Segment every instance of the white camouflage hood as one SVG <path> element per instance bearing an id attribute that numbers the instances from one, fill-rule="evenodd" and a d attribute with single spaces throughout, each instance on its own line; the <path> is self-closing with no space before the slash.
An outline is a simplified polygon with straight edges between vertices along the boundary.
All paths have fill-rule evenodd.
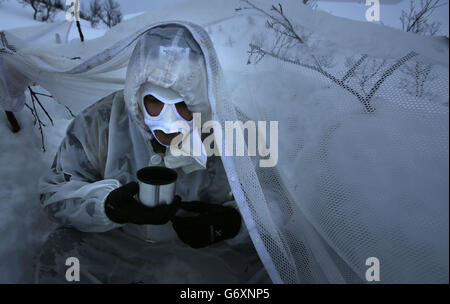
<path id="1" fill-rule="evenodd" d="M 202 50 L 188 28 L 183 23 L 166 23 L 158 25 L 142 34 L 137 42 L 128 64 L 124 94 L 127 108 L 133 118 L 140 126 L 150 133 L 149 128 L 145 125 L 140 102 L 141 87 L 146 81 L 165 88 L 171 88 L 184 98 L 186 104 L 192 112 L 201 112 L 204 118 L 210 117 L 210 108 L 208 98 L 207 74 L 205 60 Z M 196 31 L 204 32 L 203 28 L 193 25 L 189 25 L 195 27 Z M 208 48 L 212 48 L 212 42 L 208 42 Z M 206 32 L 201 34 L 207 36 Z"/>

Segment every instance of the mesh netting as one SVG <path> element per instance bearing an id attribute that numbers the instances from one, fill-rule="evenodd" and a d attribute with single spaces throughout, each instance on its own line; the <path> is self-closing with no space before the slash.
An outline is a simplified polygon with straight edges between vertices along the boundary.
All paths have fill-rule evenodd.
<path id="1" fill-rule="evenodd" d="M 326 77 L 321 72 L 266 57 L 266 68 L 254 67 L 255 72 L 261 77 L 250 86 L 255 103 L 264 102 L 264 109 L 257 119 L 279 121 L 280 155 L 277 166 L 271 169 L 259 168 L 257 163 L 233 158 L 231 166 L 239 178 L 240 184 L 234 186 L 244 189 L 242 200 L 248 205 L 258 231 L 283 282 L 297 283 L 326 282 L 366 282 L 367 259 L 374 256 L 380 260 L 381 282 L 448 282 L 448 70 L 441 66 L 430 64 L 418 54 L 410 53 L 403 58 L 392 60 L 363 56 L 368 65 L 356 68 L 350 77 L 347 73 L 359 60 L 334 57 L 335 65 L 325 70 L 336 79 L 347 79 L 339 83 Z M 302 96 L 304 100 L 272 95 L 264 87 L 293 87 L 296 82 L 300 89 L 289 92 L 291 96 Z M 277 96 L 283 103 L 268 103 L 267 99 L 276 100 Z M 241 113 L 240 119 L 244 121 L 249 118 Z"/>
<path id="2" fill-rule="evenodd" d="M 9 78 L 2 82 L 1 90 L 12 96 L 10 101 L 1 99 L 2 105 L 16 103 L 27 82 L 38 82 L 61 102 L 81 109 L 101 97 L 123 88 L 127 61 L 134 47 L 135 38 L 156 22 L 178 19 L 202 24 L 207 28 L 208 34 L 202 27 L 184 22 L 202 49 L 206 59 L 208 74 L 208 91 L 213 117 L 224 129 L 226 121 L 278 121 L 278 160 L 274 167 L 261 167 L 260 162 L 265 157 L 223 156 L 222 160 L 234 195 L 261 260 L 275 283 L 366 283 L 367 259 L 373 257 L 380 261 L 380 278 L 382 283 L 433 282 L 448 282 L 448 106 L 448 41 L 436 49 L 434 40 L 427 40 L 378 26 L 358 24 L 361 36 L 347 35 L 334 39 L 332 28 L 345 24 L 342 20 L 301 7 L 287 11 L 297 18 L 294 27 L 308 38 L 307 44 L 284 51 L 260 52 L 277 38 L 270 38 L 266 28 L 267 16 L 232 12 L 240 3 L 231 1 L 210 13 L 206 4 L 181 4 L 178 10 L 155 11 L 123 23 L 101 38 L 82 46 L 73 44 L 65 57 L 58 56 L 56 51 L 41 49 L 30 50 L 30 46 L 19 38 L 7 33 L 6 37 L 18 50 L 6 49 L 2 56 Z M 250 41 L 259 44 L 259 58 L 247 60 Z M 387 43 L 370 45 L 370 29 L 376 37 L 386 37 Z M 269 134 L 258 139 L 270 146 L 276 144 Z M 78 51 L 81 55 L 79 63 L 68 59 Z M 17 74 L 23 76 L 16 86 L 11 84 Z M 339 39 L 346 45 L 336 44 Z"/>

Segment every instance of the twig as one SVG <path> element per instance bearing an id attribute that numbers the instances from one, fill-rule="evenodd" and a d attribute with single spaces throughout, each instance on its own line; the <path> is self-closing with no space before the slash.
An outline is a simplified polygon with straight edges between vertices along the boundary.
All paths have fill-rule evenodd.
<path id="1" fill-rule="evenodd" d="M 433 3 L 431 1 L 427 1 L 422 9 L 418 14 L 414 16 L 416 18 L 415 19 L 412 23 L 407 29 L 406 31 L 408 32 L 412 30 L 417 23 L 420 22 L 426 13 L 431 12 L 437 8 L 443 5 L 444 4 L 439 5 L 439 0 Z"/>
<path id="2" fill-rule="evenodd" d="M 355 63 L 351 69 L 349 69 L 342 79 L 341 81 L 344 82 L 349 78 L 353 76 L 355 71 L 362 63 L 368 56 L 367 54 L 363 54 L 359 60 Z"/>
<path id="3" fill-rule="evenodd" d="M 408 53 L 408 54 L 401 58 L 393 65 L 387 70 L 384 73 L 372 88 L 366 98 L 368 100 L 370 100 L 374 95 L 379 88 L 388 77 L 393 74 L 394 71 L 396 70 L 412 58 L 418 55 L 419 54 L 413 51 L 412 51 Z"/>
<path id="4" fill-rule="evenodd" d="M 268 13 L 255 5 L 248 0 L 241 0 L 246 3 L 251 7 L 236 8 L 236 11 L 247 9 L 252 9 L 256 10 L 260 12 L 273 21 L 268 24 L 273 28 L 276 24 L 281 26 L 288 32 L 284 34 L 297 40 L 301 45 L 305 42 L 295 31 L 293 26 L 289 20 L 284 14 L 281 4 L 279 4 L 279 9 L 272 5 L 271 10 L 275 11 L 283 20 L 278 19 L 277 17 L 273 15 Z"/>
<path id="5" fill-rule="evenodd" d="M 423 74 L 423 76 L 420 83 L 420 92 L 415 96 L 420 97 L 424 94 L 424 86 L 427 79 L 431 71 L 432 67 L 430 64 L 428 64 L 425 69 L 422 70 Z"/>
<path id="6" fill-rule="evenodd" d="M 75 117 L 75 116 L 71 110 L 67 105 L 62 104 L 55 99 L 54 100 L 55 102 L 61 105 L 63 105 L 73 118 Z M 37 92 L 34 92 L 35 95 L 39 95 L 51 98 L 53 99 L 53 96 L 51 95 L 41 93 Z"/>
<path id="7" fill-rule="evenodd" d="M 38 115 L 37 110 L 35 104 L 35 95 L 33 95 L 34 93 L 30 87 L 28 87 L 31 96 L 32 104 L 33 107 L 32 112 L 34 115 L 35 119 L 34 124 L 38 123 L 39 129 L 41 136 L 41 140 L 43 152 L 45 152 L 46 151 L 45 146 L 44 136 L 42 126 L 45 126 L 40 119 Z"/>
<path id="8" fill-rule="evenodd" d="M 53 120 L 49 114 L 43 106 L 38 98 L 36 93 L 28 86 L 28 87 L 32 100 L 35 100 L 39 105 L 49 119 L 52 125 L 53 127 L 54 125 Z M 41 94 L 39 95 L 43 95 L 45 94 Z"/>
<path id="9" fill-rule="evenodd" d="M 364 72 L 366 72 L 367 65 L 364 66 L 359 84 L 362 91 L 367 97 L 366 88 L 365 89 L 367 82 L 377 75 L 380 70 L 385 66 L 386 60 L 382 60 L 384 61 L 376 67 L 375 67 L 373 72 L 372 73 L 368 75 Z M 375 60 L 373 60 L 374 65 L 376 64 Z"/>
<path id="10" fill-rule="evenodd" d="M 304 43 L 303 39 L 296 33 L 293 27 L 293 26 L 289 20 L 284 14 L 283 11 L 282 6 L 280 3 L 278 10 L 273 4 L 272 6 L 272 10 L 276 11 L 283 19 L 285 22 L 285 24 L 281 23 L 280 23 L 283 27 L 287 28 L 288 32 L 290 32 L 294 37 L 296 39 L 302 44 Z"/>
<path id="11" fill-rule="evenodd" d="M 29 85 L 28 88 L 31 98 L 33 108 L 26 104 L 25 105 L 31 112 L 34 118 L 34 125 L 38 124 L 41 135 L 41 137 L 42 147 L 44 152 L 46 151 L 45 147 L 43 130 L 42 127 L 46 127 L 46 124 L 43 123 L 38 114 L 35 103 L 37 102 L 48 118 L 53 126 L 54 126 L 54 124 L 53 120 L 38 98 L 38 96 L 43 96 L 51 98 L 54 96 L 50 95 L 33 91 L 31 87 Z M 71 110 L 68 106 L 64 105 L 63 105 L 73 118 L 74 117 L 75 117 Z M 54 99 L 58 104 L 62 104 L 60 103 Z"/>
<path id="12" fill-rule="evenodd" d="M 45 96 L 46 97 L 53 98 L 53 96 L 51 95 L 41 93 L 37 92 L 34 92 L 35 95 Z"/>
<path id="13" fill-rule="evenodd" d="M 37 113 L 35 113 L 35 112 L 32 107 L 31 107 L 27 104 L 25 102 L 25 106 L 29 109 L 32 114 L 34 119 L 33 124 L 34 125 L 36 125 L 37 122 L 39 122 L 45 127 L 46 125 L 41 121 L 40 120 L 40 119 Z M 32 101 L 33 103 L 35 102 L 33 101 Z"/>

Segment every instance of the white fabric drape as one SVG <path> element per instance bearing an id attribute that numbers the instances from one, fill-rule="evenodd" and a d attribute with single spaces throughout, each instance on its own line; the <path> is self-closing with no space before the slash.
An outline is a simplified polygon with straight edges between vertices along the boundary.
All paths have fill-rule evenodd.
<path id="1" fill-rule="evenodd" d="M 357 59 L 366 54 L 366 64 L 387 70 L 409 53 L 398 69 L 384 75 L 383 82 L 369 101 L 375 110 L 371 112 L 348 90 L 311 69 L 265 56 L 257 65 L 247 65 L 248 40 L 265 32 L 263 27 L 253 26 L 248 30 L 239 31 L 239 26 L 250 23 L 246 12 L 233 12 L 241 5 L 238 1 L 188 2 L 175 7 L 153 11 L 122 23 L 100 38 L 83 44 L 73 41 L 69 45 L 49 46 L 28 43 L 12 32 L 5 32 L 1 53 L 3 74 L 0 84 L 0 104 L 6 109 L 20 109 L 21 97 L 27 84 L 34 81 L 48 90 L 59 101 L 70 106 L 77 113 L 88 105 L 113 92 L 124 88 L 126 67 L 137 40 L 145 31 L 161 22 L 188 21 L 216 30 L 208 35 L 193 24 L 187 25 L 206 56 L 208 76 L 208 97 L 213 118 L 223 126 L 226 121 L 246 120 L 279 121 L 278 165 L 271 168 L 259 168 L 259 157 L 221 157 L 235 198 L 260 258 L 274 283 L 351 282 L 366 283 L 367 258 L 377 257 L 381 264 L 381 282 L 448 282 L 448 47 L 430 38 L 416 36 L 373 24 L 351 22 L 282 1 L 288 16 L 295 16 L 295 25 L 311 32 L 317 43 L 303 49 L 303 56 L 315 51 L 332 61 L 328 71 L 340 79 L 346 77 L 349 59 Z M 429 76 L 420 84 L 412 72 L 419 66 L 428 66 Z M 346 84 L 364 92 L 366 84 L 376 80 L 359 81 L 355 75 Z M 251 14 L 253 22 L 264 25 L 266 16 Z M 255 1 L 261 6 L 270 8 L 271 1 Z M 236 42 L 226 45 L 227 34 Z"/>

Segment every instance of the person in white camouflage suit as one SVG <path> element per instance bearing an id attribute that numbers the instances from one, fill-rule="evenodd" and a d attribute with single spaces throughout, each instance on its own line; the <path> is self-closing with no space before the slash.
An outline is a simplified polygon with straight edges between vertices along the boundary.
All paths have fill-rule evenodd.
<path id="1" fill-rule="evenodd" d="M 190 157 L 175 158 L 169 155 L 168 143 L 176 134 L 166 133 L 148 123 L 146 117 L 153 117 L 153 124 L 157 126 L 158 117 L 175 113 L 183 120 L 189 121 L 193 112 L 198 112 L 209 118 L 211 111 L 208 95 L 207 71 L 208 65 L 202 49 L 214 52 L 211 40 L 197 42 L 192 35 L 193 30 L 207 36 L 202 28 L 193 24 L 169 23 L 155 26 L 139 36 L 128 66 L 125 88 L 104 98 L 85 109 L 71 123 L 57 153 L 50 171 L 41 178 L 39 185 L 42 206 L 50 218 L 61 225 L 45 242 L 36 264 L 36 282 L 41 283 L 66 283 L 67 257 L 79 258 L 81 272 L 80 283 L 269 283 L 270 281 L 249 237 L 233 198 L 220 157 L 209 157 L 204 165 Z M 172 204 L 153 207 L 147 207 L 135 199 L 138 189 L 136 171 L 147 166 L 168 166 L 177 171 L 176 198 Z M 219 232 L 215 238 L 209 238 L 211 226 Z M 181 210 L 191 211 L 190 217 L 179 217 Z M 170 96 L 179 96 L 178 100 L 170 103 Z"/>

